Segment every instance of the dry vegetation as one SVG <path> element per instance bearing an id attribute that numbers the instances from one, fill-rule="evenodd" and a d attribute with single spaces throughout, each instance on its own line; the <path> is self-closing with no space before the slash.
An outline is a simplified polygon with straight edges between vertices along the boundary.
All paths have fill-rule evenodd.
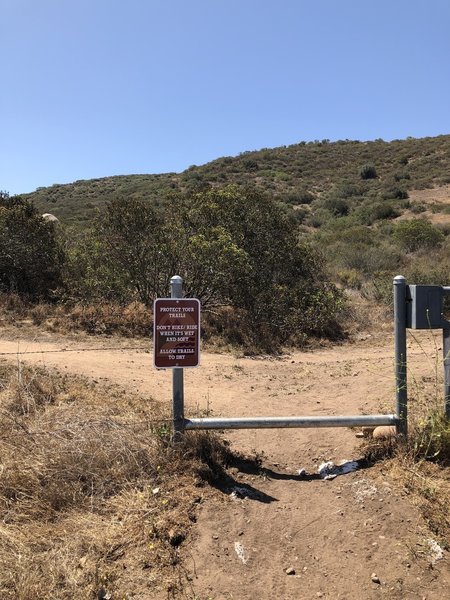
<path id="1" fill-rule="evenodd" d="M 138 302 L 133 302 L 124 306 L 117 303 L 109 302 L 93 303 L 88 305 L 80 303 L 66 304 L 32 303 L 16 294 L 0 294 L 0 323 L 17 327 L 23 327 L 29 325 L 37 326 L 50 332 L 66 333 L 83 331 L 91 335 L 116 335 L 135 338 L 144 337 L 148 338 L 152 334 L 153 322 L 153 315 L 151 309 Z"/>
<path id="2" fill-rule="evenodd" d="M 42 213 L 47 212 L 53 213 L 65 223 L 86 224 L 91 221 L 97 208 L 103 208 L 107 202 L 121 197 L 142 198 L 158 205 L 164 202 L 167 194 L 176 191 L 188 191 L 209 185 L 218 186 L 233 184 L 240 186 L 251 185 L 268 192 L 277 199 L 289 205 L 302 205 L 305 216 L 309 215 L 309 204 L 341 183 L 357 184 L 361 197 L 392 194 L 393 189 L 421 189 L 445 185 L 450 182 L 449 161 L 450 135 L 443 135 L 432 138 L 397 140 L 386 142 L 380 139 L 371 142 L 344 140 L 333 142 L 325 140 L 246 152 L 234 157 L 223 157 L 201 166 L 193 165 L 181 173 L 128 175 L 77 181 L 73 183 L 36 189 L 35 193 L 24 195 L 37 205 Z M 377 178 L 364 180 L 361 187 L 361 170 L 371 164 L 376 168 Z"/>
<path id="3" fill-rule="evenodd" d="M 450 421 L 444 416 L 439 358 L 434 363 L 430 361 L 435 374 L 420 381 L 412 381 L 408 401 L 408 438 L 398 440 L 394 438 L 369 440 L 364 449 L 365 456 L 372 462 L 386 461 L 383 466 L 388 469 L 391 475 L 420 509 L 429 528 L 445 549 L 450 550 Z"/>
<path id="4" fill-rule="evenodd" d="M 3 600 L 112 598 L 117 599 L 171 597 L 180 589 L 189 586 L 178 558 L 178 549 L 196 518 L 196 508 L 202 500 L 204 480 L 218 477 L 228 456 L 227 447 L 212 435 L 187 436 L 186 441 L 176 447 L 169 443 L 167 417 L 152 400 L 133 397 L 114 387 L 102 388 L 81 379 L 28 369 L 19 364 L 16 368 L 0 365 L 0 596 Z"/>

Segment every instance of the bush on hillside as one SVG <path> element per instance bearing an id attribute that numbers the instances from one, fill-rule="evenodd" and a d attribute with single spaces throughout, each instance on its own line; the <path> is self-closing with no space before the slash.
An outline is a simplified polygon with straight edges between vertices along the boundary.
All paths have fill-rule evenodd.
<path id="1" fill-rule="evenodd" d="M 91 251 L 84 255 L 86 243 L 71 249 L 70 253 L 83 284 L 74 282 L 72 288 L 82 294 L 100 295 L 102 285 L 110 300 L 115 292 L 121 301 L 130 301 L 135 297 L 149 307 L 155 298 L 168 296 L 170 277 L 175 274 L 183 276 L 185 296 L 199 298 L 205 310 L 213 310 L 223 306 L 233 306 L 247 331 L 246 343 L 259 350 L 272 351 L 292 339 L 310 335 L 338 335 L 336 319 L 343 300 L 337 289 L 326 282 L 321 258 L 317 252 L 297 240 L 297 225 L 276 202 L 255 189 L 239 189 L 231 186 L 223 189 L 215 189 L 174 196 L 169 202 L 166 212 L 157 212 L 151 204 L 140 200 L 116 200 L 109 204 L 89 236 Z"/>
<path id="2" fill-rule="evenodd" d="M 424 219 L 412 219 L 414 220 L 405 221 L 398 223 L 393 230 L 393 237 L 405 252 L 414 252 L 423 249 L 437 248 L 442 243 L 444 236 L 442 232 L 428 221 Z"/>
<path id="3" fill-rule="evenodd" d="M 322 203 L 322 207 L 327 210 L 335 217 L 342 217 L 348 215 L 350 208 L 349 203 L 345 200 L 341 198 L 326 198 Z"/>
<path id="4" fill-rule="evenodd" d="M 314 201 L 315 197 L 311 192 L 304 190 L 300 190 L 291 192 L 283 197 L 283 201 L 289 204 L 294 205 L 306 204 L 310 204 Z"/>
<path id="5" fill-rule="evenodd" d="M 91 303 L 115 302 L 121 304 L 126 304 L 130 294 L 129 272 L 121 264 L 115 263 L 109 258 L 109 249 L 105 241 L 98 236 L 98 231 L 88 229 L 81 232 L 70 231 L 66 243 L 66 258 L 63 269 L 64 289 L 64 299 L 72 305 L 81 300 L 84 304 Z"/>
<path id="6" fill-rule="evenodd" d="M 398 199 L 403 200 L 409 198 L 408 192 L 403 188 L 401 188 L 395 185 L 386 185 L 382 191 L 382 197 L 385 199 Z"/>
<path id="7" fill-rule="evenodd" d="M 251 324 L 253 345 L 268 350 L 298 335 L 337 335 L 336 319 L 342 300 L 337 290 L 325 282 L 322 263 L 318 254 L 309 247 L 298 242 L 295 223 L 288 219 L 283 210 L 267 196 L 254 189 L 237 190 L 234 186 L 175 199 L 181 219 L 178 231 L 178 239 L 184 239 L 184 250 L 178 262 L 178 271 L 185 279 L 186 293 L 201 298 L 215 298 L 217 304 L 229 304 L 241 311 L 242 320 Z"/>
<path id="8" fill-rule="evenodd" d="M 377 172 L 375 166 L 372 164 L 367 164 L 362 166 L 359 172 L 360 177 L 364 180 L 373 179 L 377 178 Z"/>
<path id="9" fill-rule="evenodd" d="M 380 220 L 393 219 L 399 216 L 400 212 L 392 203 L 384 201 L 380 202 L 368 203 L 359 207 L 355 212 L 355 216 L 358 222 L 368 226 Z"/>
<path id="10" fill-rule="evenodd" d="M 0 195 L 0 291 L 17 293 L 34 300 L 51 298 L 61 283 L 61 270 L 63 259 L 63 254 L 58 244 L 56 229 L 54 223 L 45 221 L 31 203 L 18 197 L 11 197 L 3 191 Z"/>

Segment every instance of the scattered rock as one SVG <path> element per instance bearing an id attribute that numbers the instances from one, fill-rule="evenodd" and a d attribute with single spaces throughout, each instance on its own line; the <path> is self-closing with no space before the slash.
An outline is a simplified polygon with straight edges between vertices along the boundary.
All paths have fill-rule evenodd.
<path id="1" fill-rule="evenodd" d="M 373 431 L 372 435 L 374 439 L 389 439 L 395 437 L 396 437 L 396 427 L 394 426 L 377 426 Z"/>
<path id="2" fill-rule="evenodd" d="M 376 427 L 370 426 L 365 426 L 363 427 L 362 428 L 362 432 L 364 435 L 364 437 L 371 437 L 375 428 Z"/>
<path id="3" fill-rule="evenodd" d="M 379 578 L 376 574 L 377 573 L 372 573 L 371 578 L 372 583 L 381 584 L 381 580 Z"/>
<path id="4" fill-rule="evenodd" d="M 177 547 L 178 546 L 183 542 L 185 538 L 184 534 L 178 531 L 174 530 L 170 530 L 169 533 L 169 542 L 173 547 Z"/>
<path id="5" fill-rule="evenodd" d="M 245 550 L 243 546 L 243 545 L 238 542 L 234 542 L 234 548 L 237 555 L 243 564 L 246 564 L 248 560 Z"/>
<path id="6" fill-rule="evenodd" d="M 287 575 L 295 575 L 296 572 L 294 568 L 292 567 L 290 567 L 285 570 L 285 571 Z"/>
<path id="7" fill-rule="evenodd" d="M 427 541 L 426 539 L 426 545 L 427 543 L 429 549 L 428 556 L 431 561 L 433 565 L 444 557 L 443 550 L 440 546 L 436 541 L 432 539 L 428 539 Z"/>
<path id="8" fill-rule="evenodd" d="M 58 218 L 52 214 L 50 213 L 45 213 L 43 214 L 42 215 L 42 219 L 48 222 L 58 223 L 60 222 Z"/>

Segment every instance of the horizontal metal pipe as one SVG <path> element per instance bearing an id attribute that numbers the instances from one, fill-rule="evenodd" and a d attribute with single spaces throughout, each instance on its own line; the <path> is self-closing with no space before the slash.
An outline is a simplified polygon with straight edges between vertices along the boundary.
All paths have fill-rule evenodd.
<path id="1" fill-rule="evenodd" d="M 397 416 L 392 414 L 388 415 L 377 414 L 377 415 L 341 416 L 283 417 L 264 417 L 242 418 L 201 418 L 185 419 L 184 426 L 185 430 L 202 429 L 249 429 L 272 428 L 301 428 L 334 427 L 374 426 L 385 425 L 396 425 L 397 421 Z"/>

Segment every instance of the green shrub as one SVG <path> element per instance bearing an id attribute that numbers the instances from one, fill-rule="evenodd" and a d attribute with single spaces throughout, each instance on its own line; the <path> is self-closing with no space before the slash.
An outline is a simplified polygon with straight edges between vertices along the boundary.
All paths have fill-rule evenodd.
<path id="1" fill-rule="evenodd" d="M 322 207 L 336 217 L 342 217 L 348 215 L 350 209 L 349 204 L 346 200 L 339 198 L 326 198 L 322 203 Z"/>
<path id="2" fill-rule="evenodd" d="M 394 185 L 395 186 L 387 186 L 383 189 L 382 194 L 383 199 L 398 199 L 402 200 L 408 198 L 408 192 L 404 189 Z"/>
<path id="3" fill-rule="evenodd" d="M 372 164 L 364 164 L 360 169 L 359 174 L 362 180 L 374 179 L 377 178 L 377 172 L 375 166 Z"/>
<path id="4" fill-rule="evenodd" d="M 63 252 L 58 241 L 57 229 L 54 223 L 45 221 L 31 203 L 19 197 L 11 197 L 5 193 L 0 193 L 0 291 L 7 292 L 15 292 L 32 300 L 47 299 L 54 298 L 57 291 L 61 284 L 61 271 L 63 260 Z"/>
<path id="5" fill-rule="evenodd" d="M 401 248 L 408 252 L 414 252 L 418 250 L 425 249 L 436 248 L 442 243 L 444 236 L 442 232 L 428 221 L 424 219 L 412 219 L 414 220 L 405 221 L 398 223 L 393 230 L 393 237 L 397 242 Z"/>
<path id="6" fill-rule="evenodd" d="M 441 408 L 430 411 L 417 425 L 410 438 L 409 442 L 413 451 L 415 460 L 431 460 L 446 464 L 450 464 L 450 420 L 445 417 Z"/>
<path id="7" fill-rule="evenodd" d="M 395 218 L 399 216 L 399 211 L 391 204 L 385 202 L 381 202 L 373 205 L 371 209 L 372 215 L 374 221 L 378 220 L 391 219 Z"/>
<path id="8" fill-rule="evenodd" d="M 355 210 L 355 215 L 359 223 L 366 225 L 372 225 L 375 221 L 396 218 L 400 214 L 397 208 L 394 207 L 391 203 L 385 202 L 377 202 L 375 203 L 366 204 L 359 207 Z"/>
<path id="9" fill-rule="evenodd" d="M 415 213 L 413 214 L 418 214 L 422 213 L 426 211 L 426 206 L 422 203 L 413 203 L 410 208 L 411 212 Z"/>
<path id="10" fill-rule="evenodd" d="M 319 208 L 313 212 L 305 219 L 305 223 L 311 227 L 318 228 L 329 222 L 333 219 L 333 216 L 330 211 L 329 211 L 324 208 Z"/>
<path id="11" fill-rule="evenodd" d="M 394 173 L 394 180 L 398 182 L 404 180 L 409 180 L 411 177 L 409 173 L 403 172 L 396 172 L 398 173 Z"/>
<path id="12" fill-rule="evenodd" d="M 288 203 L 293 205 L 306 204 L 310 204 L 314 201 L 315 197 L 311 192 L 304 190 L 297 190 L 299 191 L 289 193 L 283 200 Z"/>
<path id="13" fill-rule="evenodd" d="M 360 272 L 356 269 L 349 268 L 351 269 L 343 269 L 337 272 L 337 276 L 338 280 L 344 287 L 352 289 L 361 289 L 363 282 L 363 278 Z"/>
<path id="14" fill-rule="evenodd" d="M 167 296 L 170 276 L 177 274 L 183 276 L 185 296 L 199 298 L 205 311 L 228 305 L 236 310 L 245 333 L 243 343 L 249 348 L 273 352 L 285 343 L 312 335 L 339 335 L 339 328 L 336 320 L 343 298 L 334 286 L 326 282 L 321 257 L 314 249 L 298 241 L 296 211 L 288 210 L 257 190 L 229 187 L 179 195 L 169 199 L 167 209 L 159 211 L 150 203 L 135 198 L 111 201 L 98 219 L 94 229 L 78 238 L 69 249 L 66 282 L 71 294 L 81 300 L 97 301 L 102 298 L 126 304 L 135 299 L 150 307 L 155 297 Z"/>
<path id="15" fill-rule="evenodd" d="M 253 159 L 246 159 L 243 161 L 243 165 L 246 170 L 251 172 L 253 171 L 257 171 L 259 167 L 259 166 L 257 161 Z"/>
<path id="16" fill-rule="evenodd" d="M 380 271 L 393 271 L 401 265 L 402 261 L 401 254 L 397 249 L 387 245 L 374 246 L 359 242 L 355 243 L 342 243 L 336 244 L 333 248 L 333 262 L 342 269 L 358 271 L 368 277 Z"/>
<path id="17" fill-rule="evenodd" d="M 303 206 L 298 206 L 293 212 L 292 210 L 292 215 L 290 218 L 294 219 L 294 221 L 298 224 L 302 224 L 310 213 L 310 212 L 307 207 Z"/>
<path id="18" fill-rule="evenodd" d="M 337 185 L 331 190 L 330 194 L 336 197 L 341 198 L 354 198 L 363 195 L 365 190 L 363 189 L 364 185 L 357 185 L 353 183 L 347 182 L 344 181 Z"/>

